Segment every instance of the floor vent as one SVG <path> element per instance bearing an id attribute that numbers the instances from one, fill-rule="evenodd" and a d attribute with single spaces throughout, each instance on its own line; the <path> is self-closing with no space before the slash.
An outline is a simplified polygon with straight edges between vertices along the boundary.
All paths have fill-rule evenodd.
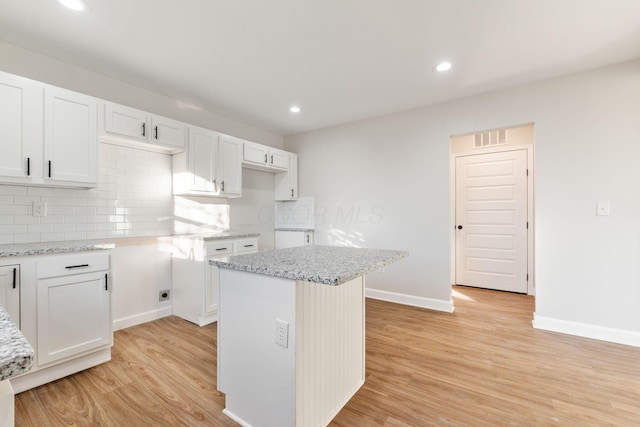
<path id="1" fill-rule="evenodd" d="M 503 130 L 487 131 L 475 134 L 474 135 L 474 141 L 473 148 L 483 148 L 492 146 L 505 145 L 507 144 L 507 129 L 501 129 Z"/>

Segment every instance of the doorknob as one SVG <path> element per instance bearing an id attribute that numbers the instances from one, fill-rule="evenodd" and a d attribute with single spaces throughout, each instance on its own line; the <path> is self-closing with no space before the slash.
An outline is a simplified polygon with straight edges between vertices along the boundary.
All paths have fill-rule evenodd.
<path id="1" fill-rule="evenodd" d="M 458 225 L 457 227 L 459 230 L 463 229 L 463 226 L 462 225 Z"/>

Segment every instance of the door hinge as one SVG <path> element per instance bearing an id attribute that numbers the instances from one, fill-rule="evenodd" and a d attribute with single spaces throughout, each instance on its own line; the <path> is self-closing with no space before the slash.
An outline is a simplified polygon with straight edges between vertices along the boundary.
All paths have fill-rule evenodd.
<path id="1" fill-rule="evenodd" d="M 529 222 L 526 223 L 526 227 L 528 230 L 529 226 Z"/>
<path id="2" fill-rule="evenodd" d="M 526 169 L 526 176 L 529 176 L 529 171 L 530 170 Z"/>
<path id="3" fill-rule="evenodd" d="M 526 275 L 526 280 L 529 281 L 529 274 Z"/>

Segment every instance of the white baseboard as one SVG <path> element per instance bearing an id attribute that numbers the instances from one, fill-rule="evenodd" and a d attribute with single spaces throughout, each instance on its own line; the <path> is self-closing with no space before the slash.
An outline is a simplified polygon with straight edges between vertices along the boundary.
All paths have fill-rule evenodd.
<path id="1" fill-rule="evenodd" d="M 537 329 L 545 330 L 610 342 L 632 346 L 636 347 L 640 347 L 640 332 L 637 332 L 606 327 L 552 318 L 538 315 L 534 312 L 533 327 Z"/>
<path id="2" fill-rule="evenodd" d="M 253 426 L 245 421 L 241 418 L 236 415 L 232 412 L 226 408 L 222 410 L 223 414 L 230 418 L 234 421 L 239 424 L 243 427 L 253 427 Z"/>
<path id="3" fill-rule="evenodd" d="M 123 318 L 117 319 L 113 321 L 113 330 L 115 331 L 158 319 L 172 315 L 172 307 L 166 307 L 164 308 L 158 309 L 146 312 Z"/>
<path id="4" fill-rule="evenodd" d="M 439 311 L 453 313 L 454 311 L 453 300 L 447 301 L 434 299 L 398 293 L 367 288 L 365 291 L 365 296 L 369 298 L 375 299 L 407 305 Z"/>

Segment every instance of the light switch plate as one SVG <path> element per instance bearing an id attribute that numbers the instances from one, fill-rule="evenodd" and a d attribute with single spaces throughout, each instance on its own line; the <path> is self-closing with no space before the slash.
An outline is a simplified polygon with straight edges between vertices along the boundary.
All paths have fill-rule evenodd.
<path id="1" fill-rule="evenodd" d="M 608 201 L 598 201 L 597 204 L 597 216 L 609 216 L 610 214 L 610 202 Z"/>

